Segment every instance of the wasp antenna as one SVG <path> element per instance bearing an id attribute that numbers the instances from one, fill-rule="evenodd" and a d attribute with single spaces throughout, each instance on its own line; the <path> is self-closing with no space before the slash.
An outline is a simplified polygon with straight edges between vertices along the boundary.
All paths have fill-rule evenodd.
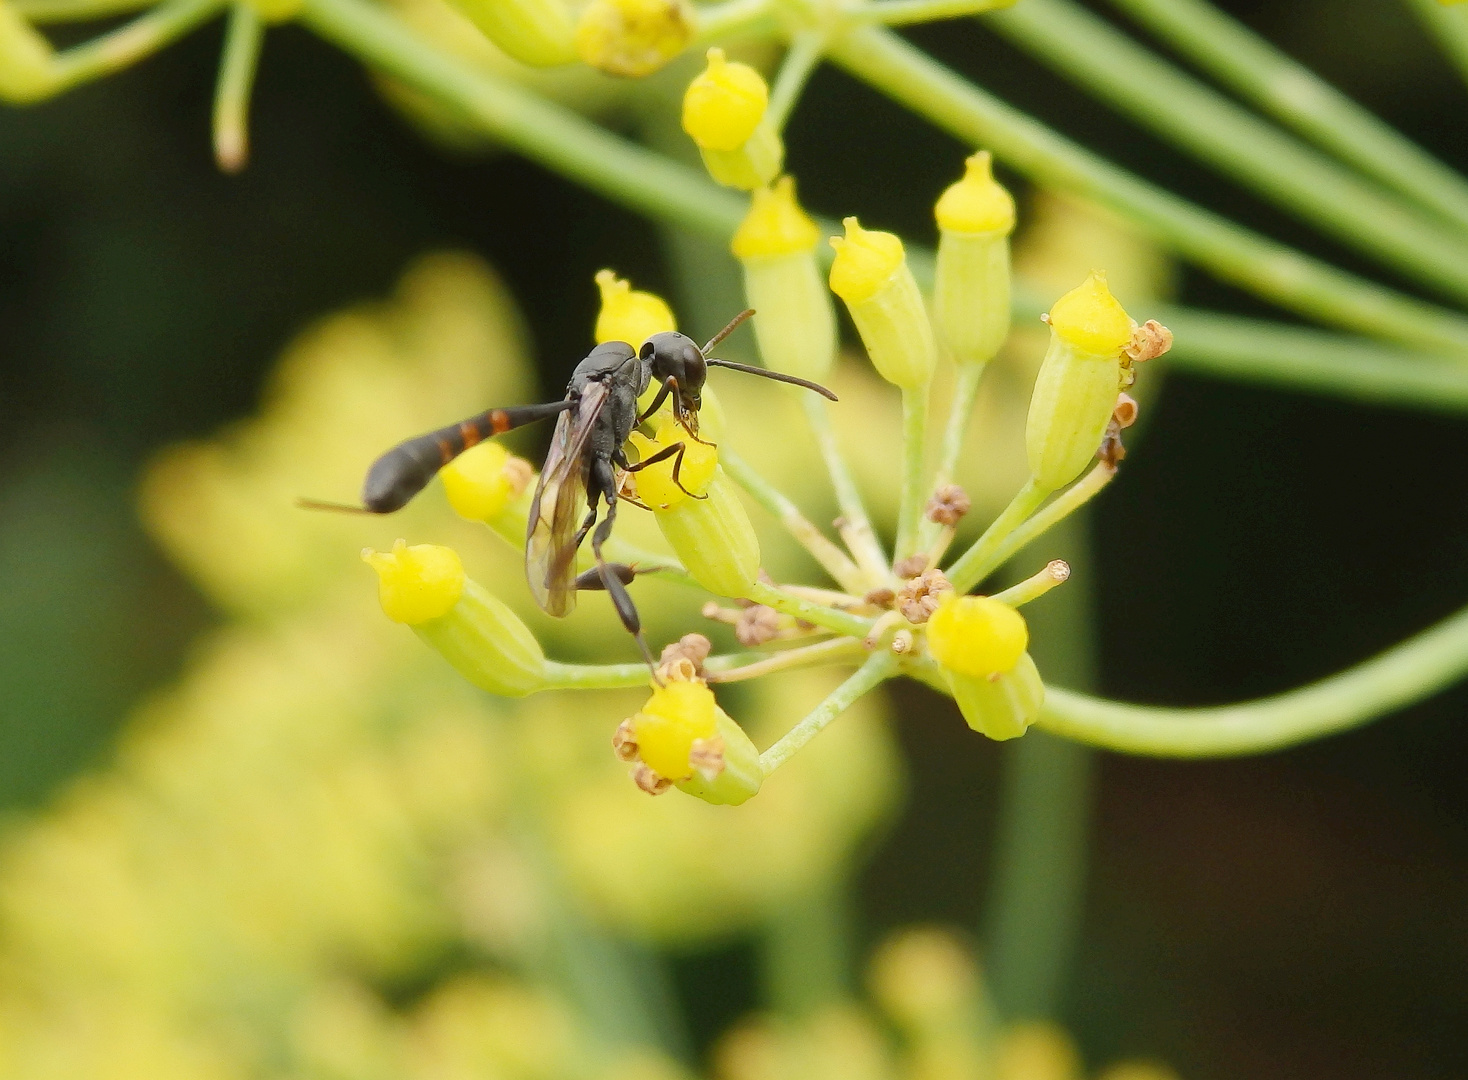
<path id="1" fill-rule="evenodd" d="M 755 314 L 754 309 L 746 309 L 737 315 L 703 347 L 702 351 L 705 356 L 732 333 L 746 320 Z"/>
<path id="2" fill-rule="evenodd" d="M 362 506 L 317 500 L 302 497 L 297 499 L 295 505 L 299 508 L 308 510 L 370 516 L 376 516 L 374 511 Z"/>
<path id="3" fill-rule="evenodd" d="M 760 376 L 805 388 L 818 393 L 834 402 L 840 400 L 833 392 L 825 387 L 814 382 L 767 369 L 719 359 L 708 359 L 705 363 L 709 366 L 716 366 Z"/>

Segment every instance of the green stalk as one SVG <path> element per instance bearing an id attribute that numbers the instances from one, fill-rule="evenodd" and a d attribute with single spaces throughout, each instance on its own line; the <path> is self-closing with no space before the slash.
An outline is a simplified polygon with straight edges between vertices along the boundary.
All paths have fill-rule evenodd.
<path id="1" fill-rule="evenodd" d="M 986 562 L 997 568 L 1001 566 L 1031 542 L 1057 525 L 1094 498 L 1116 475 L 1116 467 L 1098 462 L 1081 479 L 1065 489 L 1054 499 L 1017 526 L 998 542 L 987 555 Z"/>
<path id="2" fill-rule="evenodd" d="M 903 422 L 903 467 L 894 558 L 899 560 L 913 553 L 916 547 L 928 490 L 924 485 L 924 464 L 929 405 L 930 384 L 925 382 L 922 387 L 914 389 L 904 388 L 902 392 Z"/>
<path id="3" fill-rule="evenodd" d="M 230 9 L 216 91 L 213 117 L 215 158 L 223 172 L 234 173 L 243 168 L 248 158 L 248 117 L 250 101 L 264 35 L 263 23 L 254 7 L 245 0 L 235 0 Z"/>
<path id="4" fill-rule="evenodd" d="M 742 219 L 747 208 L 744 197 L 712 184 L 701 171 L 676 163 L 618 137 L 507 79 L 499 78 L 439 50 L 384 7 L 361 0 L 306 0 L 300 20 L 323 37 L 372 66 L 431 96 L 452 104 L 496 139 L 542 165 L 651 218 L 727 240 Z"/>
<path id="5" fill-rule="evenodd" d="M 784 526 L 787 530 L 845 591 L 861 590 L 863 584 L 862 572 L 850 558 L 805 517 L 796 504 L 776 488 L 741 457 L 726 447 L 720 447 L 720 461 L 729 477 Z"/>
<path id="6" fill-rule="evenodd" d="M 1436 39 L 1439 45 L 1448 58 L 1458 69 L 1464 80 L 1468 82 L 1468 8 L 1444 6 L 1439 0 L 1406 0 Z"/>
<path id="7" fill-rule="evenodd" d="M 1195 80 L 1070 0 L 1028 0 L 1022 5 L 987 16 L 985 23 L 1053 69 L 1187 152 L 1342 241 L 1366 251 L 1391 266 L 1459 300 L 1468 299 L 1468 245 L 1456 230 L 1444 230 L 1439 219 L 1427 217 Z"/>
<path id="8" fill-rule="evenodd" d="M 784 592 L 777 587 L 756 581 L 751 586 L 745 598 L 844 636 L 864 638 L 870 629 L 872 620 L 809 601 Z"/>
<path id="9" fill-rule="evenodd" d="M 889 564 L 873 529 L 858 488 L 838 445 L 825 400 L 812 394 L 802 396 L 802 403 L 830 477 L 845 526 L 841 532 L 857 563 L 873 584 L 885 581 L 889 575 Z"/>
<path id="10" fill-rule="evenodd" d="M 1125 704 L 1049 687 L 1039 726 L 1057 734 L 1106 749 L 1151 756 L 1189 758 L 1237 756 L 1272 751 L 1344 731 L 1413 703 L 1455 683 L 1468 672 L 1468 609 L 1464 609 L 1433 627 L 1353 667 L 1315 683 L 1282 694 L 1233 705 L 1198 708 L 1170 708 Z"/>
<path id="11" fill-rule="evenodd" d="M 713 185 L 701 173 L 651 153 L 510 82 L 496 78 L 437 52 L 390 12 L 358 0 L 309 0 L 305 20 L 324 36 L 380 68 L 465 111 L 489 133 L 529 157 L 640 213 L 725 242 L 745 213 L 742 197 Z M 1362 399 L 1385 399 L 1437 409 L 1459 411 L 1468 406 L 1468 389 L 1452 367 L 1356 339 L 1184 309 L 1172 309 L 1166 319 L 1178 333 L 1178 343 L 1166 362 L 1222 375 Z M 1457 318 L 1445 323 L 1437 310 L 1426 306 L 1403 315 L 1387 293 L 1386 319 L 1411 322 L 1424 312 L 1421 333 L 1397 332 L 1397 338 L 1461 353 L 1468 335 Z M 1059 166 L 1045 152 L 1036 156 L 1036 171 L 1049 178 L 1052 167 L 1077 168 L 1070 155 L 1085 153 L 995 102 L 1006 132 L 1013 123 L 1026 128 L 1015 152 L 1028 160 L 1030 139 L 1051 150 L 1058 144 Z M 1102 162 L 1087 158 L 1078 167 L 1082 180 L 1099 168 L 1103 186 L 1116 173 L 1129 199 L 1147 186 Z M 971 89 L 938 67 L 943 88 L 967 102 Z M 1043 306 L 1017 287 L 1016 313 L 1029 319 Z M 1294 262 L 1287 250 L 1270 245 L 1265 258 L 1286 254 L 1276 268 L 1285 275 Z M 878 39 L 884 79 L 892 62 L 888 39 Z M 926 254 L 913 246 L 908 259 L 917 268 Z M 919 55 L 926 77 L 933 78 L 932 65 Z M 1177 210 L 1188 205 L 1159 192 Z M 1367 297 L 1362 312 L 1373 313 L 1377 306 Z M 1334 351 L 1338 364 L 1325 362 Z M 909 60 L 899 55 L 899 69 Z"/>
<path id="12" fill-rule="evenodd" d="M 946 575 L 959 594 L 968 593 L 1001 563 L 995 556 L 1001 550 L 1005 540 L 1034 513 L 1050 494 L 1031 478 L 978 539 L 946 570 Z"/>
<path id="13" fill-rule="evenodd" d="M 1220 277 L 1290 309 L 1339 325 L 1424 347 L 1468 355 L 1468 319 L 1372 283 L 1258 235 L 1152 185 L 1085 150 L 1023 114 L 997 100 L 883 28 L 858 28 L 831 42 L 829 58 L 871 86 L 971 144 L 988 146 L 1002 159 L 1037 182 L 1093 199 L 1134 221 L 1148 233 Z"/>
<path id="14" fill-rule="evenodd" d="M 807 744 L 837 716 L 862 696 L 891 675 L 896 670 L 896 660 L 890 652 L 882 651 L 872 656 L 785 735 L 761 755 L 761 763 L 767 776 Z"/>
<path id="15" fill-rule="evenodd" d="M 775 131 L 783 131 L 790 114 L 819 62 L 824 51 L 826 34 L 816 31 L 804 31 L 795 35 L 791 40 L 771 89 L 763 123 L 772 126 Z"/>
<path id="16" fill-rule="evenodd" d="M 58 54 L 53 62 L 60 89 L 67 89 L 117 72 L 160 50 L 206 21 L 223 8 L 225 0 L 168 0 L 119 28 Z"/>
<path id="17" fill-rule="evenodd" d="M 1261 37 L 1205 0 L 1110 0 L 1115 6 L 1245 99 L 1335 155 L 1461 227 L 1468 228 L 1468 180 Z"/>
<path id="18" fill-rule="evenodd" d="M 848 10 L 847 18 L 852 25 L 873 24 L 897 26 L 936 21 L 979 14 L 1010 5 L 1015 0 L 877 0 L 872 2 L 855 6 Z"/>
<path id="19" fill-rule="evenodd" d="M 11 6 L 33 24 L 86 21 L 129 13 L 153 6 L 155 0 L 10 0 Z"/>
<path id="20" fill-rule="evenodd" d="M 994 851 L 994 868 L 984 913 L 987 974 L 1000 1012 L 1008 1019 L 1059 1017 L 1084 906 L 1088 838 L 1095 754 L 1089 747 L 1039 731 L 1004 744 L 999 818 Z M 1079 688 L 1092 687 L 1096 679 L 1094 573 L 1085 519 L 1073 518 L 1056 533 L 1053 553 L 1070 561 L 1073 577 L 1043 604 L 1026 613 L 1031 629 L 1031 651 L 1045 678 Z"/>
<path id="21" fill-rule="evenodd" d="M 1169 368 L 1222 378 L 1289 388 L 1377 406 L 1391 404 L 1451 413 L 1468 411 L 1468 371 L 1457 359 L 1383 346 L 1366 339 L 1197 310 L 1168 308 L 1156 315 L 1177 334 L 1174 349 L 1158 362 Z"/>
<path id="22" fill-rule="evenodd" d="M 807 1017 L 850 996 L 852 899 L 839 871 L 834 879 L 818 881 L 798 896 L 791 897 L 780 905 L 778 912 L 766 920 L 759 950 L 764 1001 L 782 1016 L 797 1018 Z"/>

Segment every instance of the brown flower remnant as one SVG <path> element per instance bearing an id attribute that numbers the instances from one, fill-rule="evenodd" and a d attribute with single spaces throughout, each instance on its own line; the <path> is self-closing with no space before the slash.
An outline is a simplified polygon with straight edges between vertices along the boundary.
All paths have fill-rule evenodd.
<path id="1" fill-rule="evenodd" d="M 896 576 L 902 579 L 914 578 L 923 573 L 928 567 L 931 560 L 927 554 L 918 553 L 899 560 L 894 564 L 893 571 Z"/>
<path id="2" fill-rule="evenodd" d="M 926 505 L 925 514 L 928 520 L 947 527 L 954 527 L 971 508 L 971 501 L 964 490 L 957 484 L 945 484 L 937 489 Z"/>
<path id="3" fill-rule="evenodd" d="M 937 608 L 943 593 L 954 591 L 953 587 L 941 570 L 935 568 L 926 571 L 908 583 L 898 592 L 896 600 L 897 609 L 908 622 L 916 624 L 925 623 Z"/>

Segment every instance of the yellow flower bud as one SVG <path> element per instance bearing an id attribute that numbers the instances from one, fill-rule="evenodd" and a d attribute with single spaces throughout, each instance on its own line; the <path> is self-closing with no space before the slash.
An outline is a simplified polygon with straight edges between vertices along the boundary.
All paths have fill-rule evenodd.
<path id="1" fill-rule="evenodd" d="M 585 63 L 613 75 L 639 77 L 655 72 L 680 53 L 695 36 L 697 15 L 688 0 L 591 0 L 580 16 L 575 33 L 576 53 Z"/>
<path id="2" fill-rule="evenodd" d="M 364 551 L 362 556 L 379 574 L 379 598 L 383 610 L 392 620 L 409 625 L 415 625 L 441 617 L 451 610 L 458 601 L 467 580 L 459 556 L 450 548 L 432 545 L 408 546 L 404 540 L 398 540 L 390 552 Z"/>
<path id="3" fill-rule="evenodd" d="M 1016 217 L 1014 200 L 1008 191 L 994 180 L 992 173 L 992 157 L 988 151 L 980 151 L 965 160 L 965 177 L 946 189 L 935 205 L 935 218 L 940 229 L 963 233 L 1013 232 Z"/>
<path id="4" fill-rule="evenodd" d="M 25 104 L 41 100 L 55 93 L 59 87 L 53 66 L 54 52 L 48 40 L 5 0 L 0 0 L 0 99 L 15 104 Z"/>
<path id="5" fill-rule="evenodd" d="M 781 176 L 772 187 L 756 189 L 752 195 L 751 208 L 732 237 L 731 252 L 742 261 L 813 253 L 819 242 L 820 230 L 796 199 L 793 176 Z"/>
<path id="6" fill-rule="evenodd" d="M 731 249 L 743 266 L 747 302 L 755 309 L 754 328 L 761 357 L 770 369 L 819 382 L 826 378 L 834 361 L 837 345 L 835 318 L 830 293 L 826 287 L 815 254 L 820 230 L 796 202 L 793 179 L 785 175 L 771 188 L 755 189 L 751 208 L 733 238 Z"/>
<path id="7" fill-rule="evenodd" d="M 672 311 L 664 300 L 652 293 L 632 290 L 630 281 L 618 278 L 609 268 L 597 272 L 595 280 L 600 292 L 601 307 L 595 326 L 596 342 L 622 341 L 637 347 L 653 334 L 677 329 Z"/>
<path id="8" fill-rule="evenodd" d="M 830 287 L 846 304 L 874 366 L 885 379 L 903 388 L 916 389 L 928 382 L 936 359 L 933 333 L 921 295 L 906 260 L 901 240 L 893 234 L 862 229 L 855 217 L 844 218 L 846 236 L 830 238 L 836 254 L 830 273 Z"/>
<path id="9" fill-rule="evenodd" d="M 534 469 L 525 460 L 511 455 L 499 442 L 487 441 L 465 451 L 440 471 L 450 505 L 458 515 L 468 520 L 488 523 L 501 514 L 528 485 Z"/>
<path id="10" fill-rule="evenodd" d="M 576 59 L 576 29 L 564 0 L 451 0 L 454 6 L 470 19 L 487 38 L 513 59 L 532 66 L 549 66 L 570 63 Z"/>
<path id="11" fill-rule="evenodd" d="M 1041 488 L 1053 491 L 1076 479 L 1094 457 L 1114 409 L 1122 378 L 1122 350 L 1131 337 L 1131 320 L 1107 289 L 1104 274 L 1094 271 L 1083 285 L 1057 301 L 1050 315 L 1051 341 L 1035 383 L 1026 426 L 1027 453 L 1032 474 Z"/>
<path id="12" fill-rule="evenodd" d="M 472 684 L 502 696 L 522 696 L 545 687 L 543 651 L 530 631 L 509 607 L 465 576 L 459 557 L 452 549 L 428 545 L 410 547 L 400 540 L 389 553 L 365 551 L 362 557 L 378 572 L 381 604 L 391 619 L 408 624 Z"/>
<path id="13" fill-rule="evenodd" d="M 632 730 L 640 760 L 661 777 L 676 782 L 689 779 L 695 771 L 690 758 L 696 740 L 710 740 L 717 735 L 716 703 L 712 692 L 702 680 L 668 681 L 664 686 L 655 687 L 649 699 L 632 718 Z"/>
<path id="14" fill-rule="evenodd" d="M 655 518 L 663 534 L 683 564 L 702 587 L 719 596 L 742 596 L 755 580 L 761 564 L 758 539 L 746 511 L 733 486 L 720 469 L 716 469 L 703 499 L 686 499 L 667 510 L 656 511 Z"/>
<path id="15" fill-rule="evenodd" d="M 1009 235 L 1015 224 L 1014 201 L 1007 191 L 993 180 L 989 153 L 981 151 L 968 159 L 965 178 L 947 189 L 934 208 L 940 231 L 934 286 L 934 320 L 937 331 L 958 363 L 983 363 L 994 357 L 1010 329 L 1011 277 Z"/>
<path id="16" fill-rule="evenodd" d="M 979 596 L 961 596 L 950 592 L 945 594 L 927 624 L 928 647 L 932 655 L 944 668 L 977 678 L 986 678 L 1012 670 L 1028 646 L 1028 631 L 1024 618 L 1013 608 L 991 597 Z"/>
<path id="17" fill-rule="evenodd" d="M 774 180 L 780 173 L 784 159 L 784 146 L 780 135 L 771 126 L 760 124 L 746 141 L 736 149 L 726 151 L 700 147 L 700 155 L 710 176 L 721 185 L 744 190 L 753 190 Z"/>
<path id="18" fill-rule="evenodd" d="M 1049 320 L 1052 331 L 1067 343 L 1083 353 L 1108 356 L 1120 353 L 1130 340 L 1132 332 L 1132 320 L 1108 289 L 1104 271 L 1092 271 L 1084 283 L 1057 300 L 1050 311 Z"/>
<path id="19" fill-rule="evenodd" d="M 691 776 L 675 785 L 682 791 L 715 805 L 739 805 L 758 793 L 764 777 L 758 750 L 741 727 L 716 704 L 717 772 L 710 778 L 706 773 L 713 770 L 695 768 Z"/>
<path id="20" fill-rule="evenodd" d="M 1039 714 L 1044 698 L 1044 685 L 1032 659 L 1027 652 L 1022 654 L 1012 669 L 994 677 L 976 677 L 945 668 L 944 673 L 955 701 L 965 720 L 972 729 L 992 739 L 1003 740 L 1021 736 Z"/>
<path id="21" fill-rule="evenodd" d="M 637 497 L 654 510 L 667 510 L 690 498 L 704 494 L 713 478 L 718 462 L 718 453 L 715 444 L 695 440 L 669 413 L 659 413 L 661 420 L 654 439 L 634 430 L 629 440 L 638 452 L 638 460 L 646 460 L 670 446 L 682 441 L 684 447 L 677 480 L 672 475 L 677 455 L 646 467 L 633 474 Z"/>
<path id="22" fill-rule="evenodd" d="M 736 150 L 748 140 L 763 118 L 768 102 L 768 87 L 759 72 L 746 64 L 727 61 L 723 50 L 716 47 L 707 51 L 707 68 L 692 80 L 684 96 L 682 106 L 682 128 L 701 148 L 724 151 Z"/>

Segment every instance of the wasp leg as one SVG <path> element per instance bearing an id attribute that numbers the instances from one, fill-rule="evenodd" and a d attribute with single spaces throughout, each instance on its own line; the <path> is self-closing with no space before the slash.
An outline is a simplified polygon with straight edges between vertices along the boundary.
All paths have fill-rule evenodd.
<path id="1" fill-rule="evenodd" d="M 647 409 L 637 417 L 636 426 L 640 425 L 654 415 L 671 394 L 674 394 L 675 412 L 681 408 L 677 403 L 679 399 L 676 394 L 678 384 L 676 376 L 670 374 L 664 381 L 659 390 Z"/>
<path id="2" fill-rule="evenodd" d="M 633 635 L 656 682 L 663 685 L 657 675 L 657 667 L 643 633 L 639 615 L 632 599 L 613 564 L 608 562 L 602 552 L 602 546 L 610 536 L 614 525 L 618 503 L 611 461 L 600 459 L 592 463 L 588 486 L 588 499 L 594 503 L 599 494 L 607 501 L 607 513 L 592 535 L 592 545 L 602 586 L 608 592 L 619 617 L 627 631 Z"/>
<path id="3" fill-rule="evenodd" d="M 681 482 L 681 467 L 686 451 L 686 445 L 681 441 L 664 448 L 648 458 L 633 464 L 623 464 L 619 462 L 626 471 L 635 473 L 653 464 L 661 462 L 671 457 L 673 458 L 672 478 L 681 491 L 690 497 L 702 500 L 707 498 L 707 494 L 699 495 L 688 490 Z"/>

